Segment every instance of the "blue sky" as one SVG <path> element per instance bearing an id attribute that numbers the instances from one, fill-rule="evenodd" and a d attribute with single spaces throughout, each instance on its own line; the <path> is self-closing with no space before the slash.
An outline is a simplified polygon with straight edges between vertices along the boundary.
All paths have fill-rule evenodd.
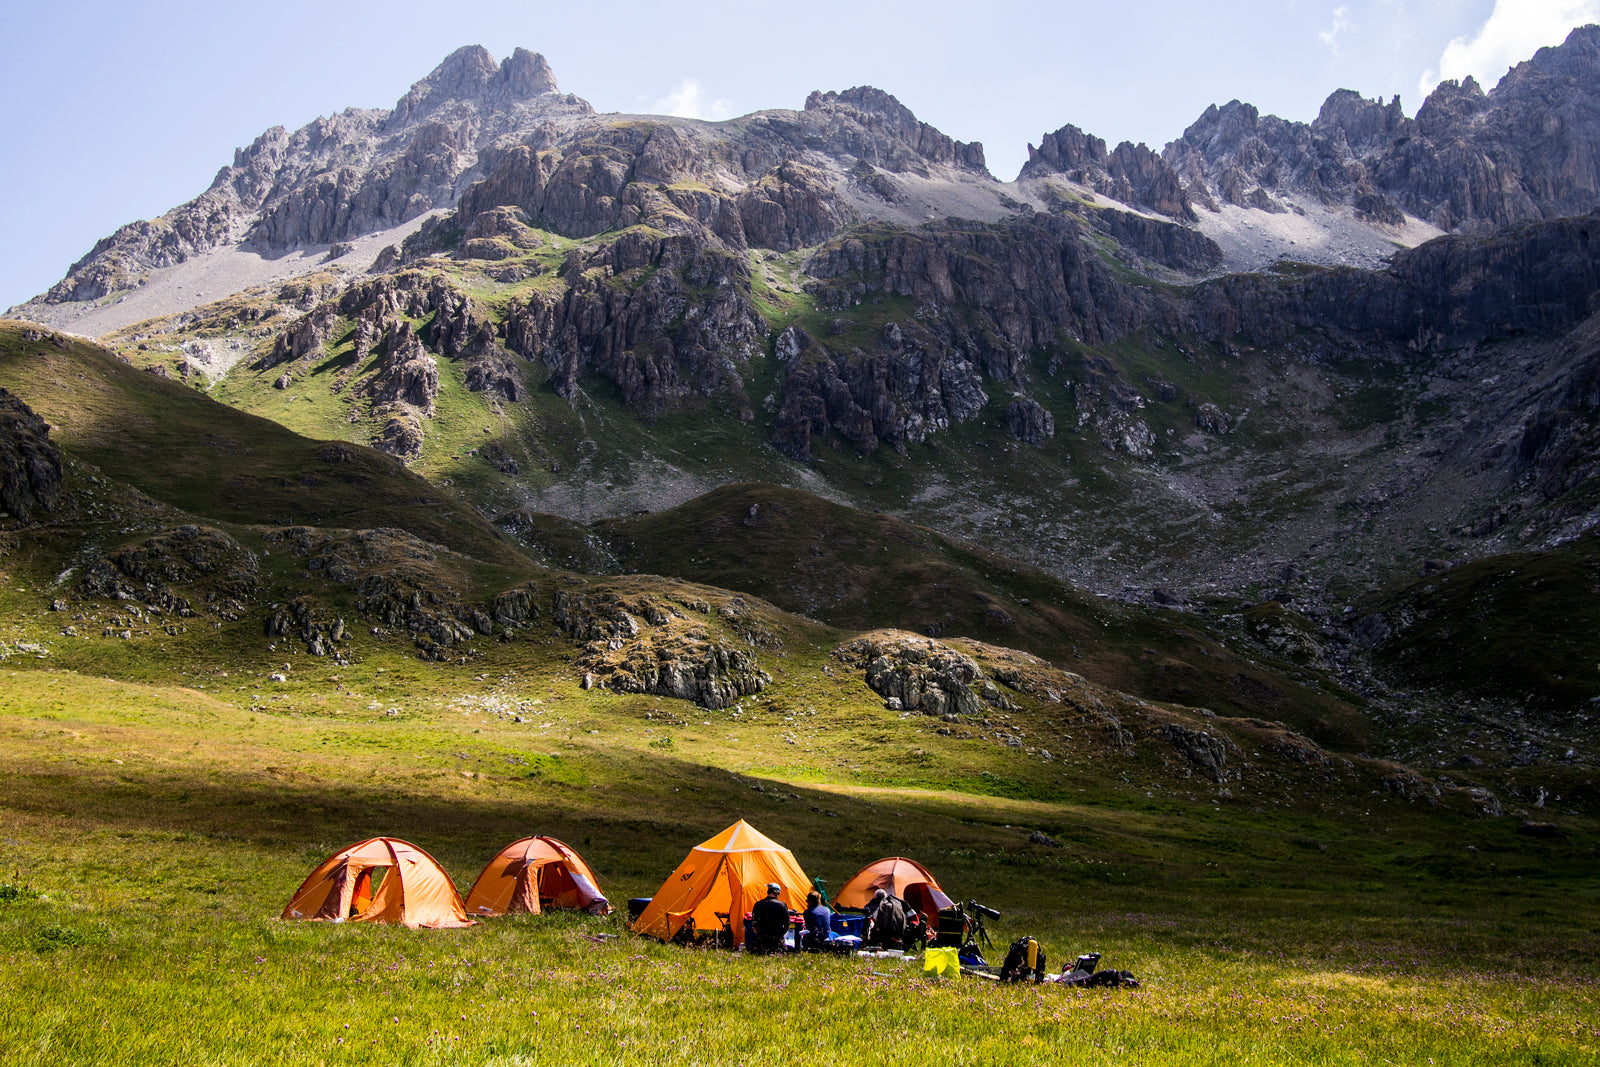
<path id="1" fill-rule="evenodd" d="M 923 119 L 957 139 L 983 141 L 992 173 L 1010 180 L 1042 133 L 1073 123 L 1114 143 L 1143 140 L 1159 150 L 1211 104 L 1239 98 L 1284 117 L 1308 121 L 1331 90 L 1348 87 L 1370 97 L 1398 94 L 1411 115 L 1436 79 L 1474 73 L 1488 89 L 1508 67 L 1584 22 L 1600 21 L 1600 0 L 1282 0 L 1023 3 L 869 2 L 613 4 L 288 0 L 265 4 L 150 2 L 20 4 L 6 3 L 8 54 L 0 66 L 0 102 L 9 121 L 0 182 L 0 309 L 51 286 L 98 239 L 125 222 L 155 216 L 203 191 L 234 151 L 274 124 L 292 128 L 347 106 L 388 107 L 456 46 L 480 42 L 499 58 L 519 45 L 545 54 L 563 87 L 605 111 L 673 111 L 717 118 L 773 107 L 800 108 L 808 91 L 871 84 L 895 94 Z"/>

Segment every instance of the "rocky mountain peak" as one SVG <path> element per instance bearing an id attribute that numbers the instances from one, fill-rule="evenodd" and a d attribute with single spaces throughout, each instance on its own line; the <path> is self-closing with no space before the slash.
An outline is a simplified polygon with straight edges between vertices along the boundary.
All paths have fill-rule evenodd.
<path id="1" fill-rule="evenodd" d="M 913 128 L 917 122 L 915 115 L 891 94 L 871 86 L 857 86 L 840 92 L 830 91 L 825 93 L 819 90 L 810 93 L 805 103 L 805 110 L 812 111 L 846 107 L 862 112 L 880 116 L 903 128 Z"/>
<path id="2" fill-rule="evenodd" d="M 1234 99 L 1219 108 L 1215 105 L 1209 106 L 1196 123 L 1185 131 L 1184 140 L 1193 140 L 1197 134 L 1204 139 L 1207 149 L 1214 151 L 1234 148 L 1256 132 L 1259 122 L 1259 110 L 1253 105 Z"/>
<path id="3" fill-rule="evenodd" d="M 1544 49 L 1508 73 L 1490 93 L 1473 78 L 1440 82 L 1412 119 L 1407 119 L 1397 96 L 1385 103 L 1342 88 L 1329 96 L 1310 125 L 1263 114 L 1240 101 L 1208 108 L 1180 139 L 1166 146 L 1162 157 L 1182 179 L 1188 199 L 1203 206 L 1216 201 L 1248 210 L 1347 213 L 1364 222 L 1404 229 L 1410 216 L 1440 230 L 1479 233 L 1531 221 L 1589 212 L 1600 200 L 1600 26 L 1575 29 L 1563 45 Z"/>
<path id="4" fill-rule="evenodd" d="M 1447 80 L 1440 83 L 1427 98 L 1417 116 L 1417 126 L 1423 135 L 1432 138 L 1447 136 L 1456 128 L 1470 121 L 1473 117 L 1487 108 L 1488 99 L 1475 79 L 1470 75 L 1462 81 Z"/>
<path id="5" fill-rule="evenodd" d="M 503 62 L 497 64 L 493 56 L 479 44 L 458 48 L 444 59 L 430 74 L 418 82 L 396 103 L 390 122 L 394 126 L 410 125 L 452 103 L 463 102 L 494 107 L 560 92 L 553 71 L 542 55 L 519 47 Z"/>
<path id="6" fill-rule="evenodd" d="M 907 156 L 904 149 L 924 161 L 952 165 L 987 175 L 982 144 L 955 141 L 934 127 L 917 119 L 914 113 L 891 94 L 870 86 L 858 86 L 839 92 L 812 91 L 803 106 L 806 112 L 822 118 L 835 120 L 830 146 L 894 171 L 922 169 L 921 164 Z M 868 135 L 864 138 L 839 126 L 854 126 Z"/>
<path id="7" fill-rule="evenodd" d="M 502 64 L 498 73 L 509 91 L 522 98 L 558 93 L 559 89 L 553 70 L 542 55 L 519 47 Z"/>
<path id="8" fill-rule="evenodd" d="M 427 102 L 437 99 L 470 99 L 481 96 L 491 77 L 498 72 L 499 66 L 489 52 L 482 45 L 472 45 L 459 48 L 450 54 L 427 76 L 412 85 L 408 93 L 397 102 L 395 112 L 400 118 L 425 106 Z"/>
<path id="9" fill-rule="evenodd" d="M 1086 133 L 1076 126 L 1068 125 L 1042 137 L 1038 148 L 1028 145 L 1029 158 L 1019 173 L 1018 181 L 1058 174 L 1119 201 L 1148 208 L 1170 217 L 1192 222 L 1196 218 L 1176 172 L 1147 146 L 1124 141 L 1109 153 L 1103 139 Z"/>
<path id="10" fill-rule="evenodd" d="M 1593 75 L 1600 67 L 1600 25 L 1591 24 L 1572 29 L 1562 45 L 1540 48 L 1533 57 L 1512 68 L 1496 89 L 1527 80 L 1551 78 L 1580 78 Z"/>
<path id="11" fill-rule="evenodd" d="M 1028 147 L 1028 159 L 1018 178 L 1032 177 L 1041 172 L 1059 171 L 1063 173 L 1092 164 L 1104 165 L 1108 158 L 1106 143 L 1102 138 L 1087 133 L 1074 125 L 1069 124 L 1056 131 L 1043 136 L 1037 149 L 1030 143 Z"/>
<path id="12" fill-rule="evenodd" d="M 1409 121 L 1404 114 L 1397 93 L 1386 105 L 1379 99 L 1367 100 L 1354 90 L 1338 89 L 1326 99 L 1312 125 L 1313 130 L 1320 133 L 1340 132 L 1350 150 L 1359 156 L 1383 149 L 1399 136 L 1404 136 Z"/>

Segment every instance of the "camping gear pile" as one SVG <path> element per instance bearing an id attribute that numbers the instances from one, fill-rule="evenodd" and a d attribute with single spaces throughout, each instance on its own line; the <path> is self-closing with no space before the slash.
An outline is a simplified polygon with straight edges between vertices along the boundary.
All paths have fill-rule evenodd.
<path id="1" fill-rule="evenodd" d="M 1052 981 L 1075 986 L 1139 986 L 1129 971 L 1096 971 L 1099 953 L 1081 955 L 1057 977 L 1048 977 L 1045 951 L 1031 935 L 1013 941 L 997 971 L 984 959 L 983 950 L 992 947 L 984 919 L 999 920 L 1000 913 L 973 900 L 957 904 L 922 864 L 902 856 L 872 861 L 842 886 L 833 903 L 861 915 L 818 912 L 815 922 L 828 933 L 801 936 L 799 911 L 814 888 L 823 905 L 828 903 L 822 882 L 809 880 L 790 851 L 741 820 L 691 850 L 653 897 L 628 901 L 629 927 L 637 934 L 677 943 L 706 942 L 731 949 L 756 948 L 750 917 L 758 901 L 774 897 L 790 912 L 792 929 L 779 941 L 769 928 L 764 945 L 786 950 L 849 952 L 861 950 L 902 957 L 908 949 L 924 948 L 924 970 L 934 974 L 975 974 L 1004 981 Z M 463 902 L 448 874 L 429 854 L 408 842 L 386 837 L 371 838 L 339 850 L 319 863 L 287 904 L 281 918 L 339 922 L 393 922 L 413 928 L 456 928 L 476 925 L 480 918 L 567 908 L 603 917 L 613 911 L 590 867 L 574 849 L 551 836 L 533 836 L 508 844 L 489 861 Z"/>

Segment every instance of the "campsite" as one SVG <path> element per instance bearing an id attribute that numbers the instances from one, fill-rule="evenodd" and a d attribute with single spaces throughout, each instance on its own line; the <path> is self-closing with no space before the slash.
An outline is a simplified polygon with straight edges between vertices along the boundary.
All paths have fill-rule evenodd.
<path id="1" fill-rule="evenodd" d="M 549 689 L 536 749 L 521 725 L 460 700 L 454 677 L 426 665 L 379 657 L 351 668 L 320 667 L 270 713 L 240 698 L 255 678 L 213 669 L 181 685 L 116 682 L 52 669 L 2 671 L 0 755 L 7 769 L 0 934 L 4 963 L 0 1040 L 8 1063 L 213 1061 L 236 1047 L 252 1062 L 534 1063 L 590 1054 L 617 1063 L 738 1062 L 754 1040 L 772 1056 L 804 1062 L 1042 1062 L 1089 1054 L 1148 1064 L 1313 1062 L 1588 1063 L 1594 1054 L 1592 845 L 1519 836 L 1510 820 L 1455 819 L 1373 796 L 1371 820 L 1333 818 L 1309 809 L 1266 817 L 1241 804 L 1081 796 L 1049 802 L 890 783 L 876 771 L 782 785 L 760 766 L 779 754 L 768 737 L 782 718 L 751 712 L 685 722 L 662 749 L 657 700 Z M 1136 992 L 922 979 L 918 965 L 808 955 L 767 958 L 678 946 L 625 932 L 623 910 L 602 919 L 575 911 L 501 916 L 464 929 L 412 930 L 386 923 L 291 923 L 277 917 L 310 870 L 337 848 L 379 831 L 400 835 L 437 858 L 463 894 L 506 843 L 544 833 L 578 848 L 613 901 L 652 894 L 688 851 L 744 815 L 834 888 L 881 855 L 922 857 L 954 898 L 977 897 L 1004 914 L 990 929 L 998 942 L 1033 933 L 1058 961 L 1092 949 L 1145 981 Z M 363 693 L 392 683 L 413 694 L 401 718 L 366 711 Z M 826 752 L 849 758 L 851 705 L 841 700 Z M 1041 829 L 1062 847 L 1028 842 Z"/>

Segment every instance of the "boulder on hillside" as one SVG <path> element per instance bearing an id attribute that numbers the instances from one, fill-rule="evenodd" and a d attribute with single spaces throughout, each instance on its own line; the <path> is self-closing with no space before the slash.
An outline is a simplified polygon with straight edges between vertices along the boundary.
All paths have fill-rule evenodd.
<path id="1" fill-rule="evenodd" d="M 690 606 L 647 593 L 629 595 L 605 588 L 592 592 L 557 590 L 552 597 L 552 618 L 562 630 L 585 646 L 575 665 L 583 674 L 585 688 L 601 687 L 619 693 L 645 693 L 688 700 L 712 709 L 728 708 L 745 696 L 761 692 L 772 680 L 749 652 L 713 638 L 703 621 L 689 619 L 684 609 L 710 613 L 710 606 L 702 602 Z M 718 613 L 726 619 L 738 613 L 732 604 Z"/>
<path id="2" fill-rule="evenodd" d="M 195 524 L 187 524 L 157 533 L 141 543 L 116 550 L 92 563 L 77 588 L 81 596 L 139 602 L 183 617 L 208 612 L 230 620 L 238 617 L 258 592 L 260 581 L 258 557 L 221 530 Z"/>
<path id="3" fill-rule="evenodd" d="M 1018 396 L 1011 401 L 1005 413 L 1006 427 L 1012 436 L 1025 443 L 1036 446 L 1041 446 L 1055 435 L 1055 424 L 1053 415 L 1033 398 Z"/>
<path id="4" fill-rule="evenodd" d="M 843 661 L 864 664 L 866 684 L 898 709 L 940 716 L 979 715 L 982 708 L 978 694 L 973 687 L 986 681 L 978 664 L 971 657 L 931 639 L 920 639 L 907 634 L 883 634 L 860 638 L 838 649 L 835 654 Z"/>
<path id="5" fill-rule="evenodd" d="M 36 511 L 50 512 L 56 509 L 61 499 L 63 467 L 60 454 L 48 439 L 49 426 L 20 399 L 0 387 L 0 512 L 8 513 L 25 523 L 31 522 Z"/>

